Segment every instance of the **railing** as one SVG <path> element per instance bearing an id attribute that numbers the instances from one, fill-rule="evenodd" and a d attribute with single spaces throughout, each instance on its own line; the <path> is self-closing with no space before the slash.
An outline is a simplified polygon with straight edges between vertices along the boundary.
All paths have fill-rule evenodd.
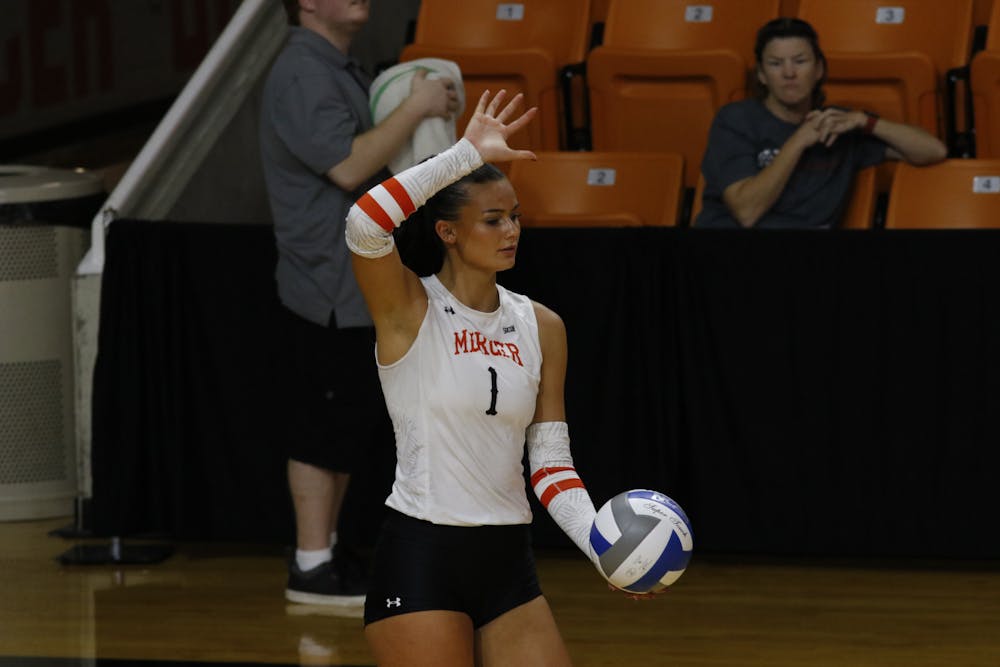
<path id="1" fill-rule="evenodd" d="M 93 219 L 91 226 L 91 247 L 77 268 L 77 275 L 102 274 L 105 259 L 104 244 L 106 229 L 116 219 L 126 217 L 156 220 L 164 218 L 220 134 L 242 105 L 282 44 L 288 29 L 281 4 L 269 0 L 244 0 L 225 29 Z"/>

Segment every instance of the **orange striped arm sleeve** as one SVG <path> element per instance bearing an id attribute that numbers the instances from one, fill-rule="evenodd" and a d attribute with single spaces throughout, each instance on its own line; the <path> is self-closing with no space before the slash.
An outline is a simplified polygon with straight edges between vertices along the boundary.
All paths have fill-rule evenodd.
<path id="1" fill-rule="evenodd" d="M 531 476 L 530 481 L 536 495 L 557 524 L 595 564 L 597 556 L 590 544 L 589 538 L 596 511 L 589 495 L 573 464 L 569 443 L 568 425 L 564 422 L 542 422 L 528 426 L 526 438 Z"/>
<path id="2" fill-rule="evenodd" d="M 381 257 L 390 253 L 394 246 L 392 232 L 438 191 L 469 173 L 483 163 L 481 156 L 471 143 L 464 138 L 449 149 L 386 180 L 369 190 L 357 200 L 348 213 L 345 233 L 348 246 L 353 253 L 370 258 Z"/>

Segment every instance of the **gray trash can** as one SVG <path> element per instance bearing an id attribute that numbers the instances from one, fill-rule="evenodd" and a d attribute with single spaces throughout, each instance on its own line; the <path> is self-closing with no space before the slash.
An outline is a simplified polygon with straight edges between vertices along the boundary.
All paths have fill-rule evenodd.
<path id="1" fill-rule="evenodd" d="M 0 165 L 0 522 L 72 515 L 77 492 L 75 460 L 74 377 L 71 295 L 71 282 L 77 265 L 89 243 L 90 222 L 105 199 L 100 176 L 88 172 L 37 167 Z"/>

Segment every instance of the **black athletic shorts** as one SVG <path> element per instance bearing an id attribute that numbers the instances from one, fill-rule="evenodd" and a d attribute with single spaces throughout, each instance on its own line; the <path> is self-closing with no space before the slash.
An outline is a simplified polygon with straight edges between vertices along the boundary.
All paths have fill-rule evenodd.
<path id="1" fill-rule="evenodd" d="M 537 578 L 529 525 L 478 526 L 472 527 L 438 525 L 412 518 L 388 508 L 376 547 L 371 584 L 367 593 L 364 616 L 366 625 L 389 617 L 418 611 L 447 610 L 462 612 L 470 617 L 475 628 L 479 628 L 510 610 L 542 595 Z"/>
<path id="2" fill-rule="evenodd" d="M 282 307 L 277 372 L 281 417 L 279 432 L 289 458 L 330 470 L 352 473 L 365 447 L 370 449 L 378 438 L 389 440 L 386 445 L 391 447 L 392 430 L 379 382 L 374 354 L 374 329 L 370 327 L 338 329 L 332 316 L 330 325 L 326 327 L 315 324 Z"/>

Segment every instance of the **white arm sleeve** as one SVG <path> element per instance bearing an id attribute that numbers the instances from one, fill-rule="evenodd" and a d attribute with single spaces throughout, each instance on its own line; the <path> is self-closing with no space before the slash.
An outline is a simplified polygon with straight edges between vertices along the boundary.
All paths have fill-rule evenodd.
<path id="1" fill-rule="evenodd" d="M 471 142 L 463 138 L 451 148 L 384 181 L 367 192 L 351 207 L 346 220 L 346 241 L 351 251 L 364 257 L 375 258 L 389 254 L 393 248 L 392 231 L 439 190 L 468 174 L 483 164 L 482 158 Z"/>
<path id="2" fill-rule="evenodd" d="M 558 525 L 593 563 L 597 564 L 597 556 L 590 544 L 590 534 L 596 511 L 590 496 L 574 468 L 569 445 L 568 425 L 564 422 L 543 422 L 530 425 L 526 432 L 531 482 L 536 495 Z"/>

